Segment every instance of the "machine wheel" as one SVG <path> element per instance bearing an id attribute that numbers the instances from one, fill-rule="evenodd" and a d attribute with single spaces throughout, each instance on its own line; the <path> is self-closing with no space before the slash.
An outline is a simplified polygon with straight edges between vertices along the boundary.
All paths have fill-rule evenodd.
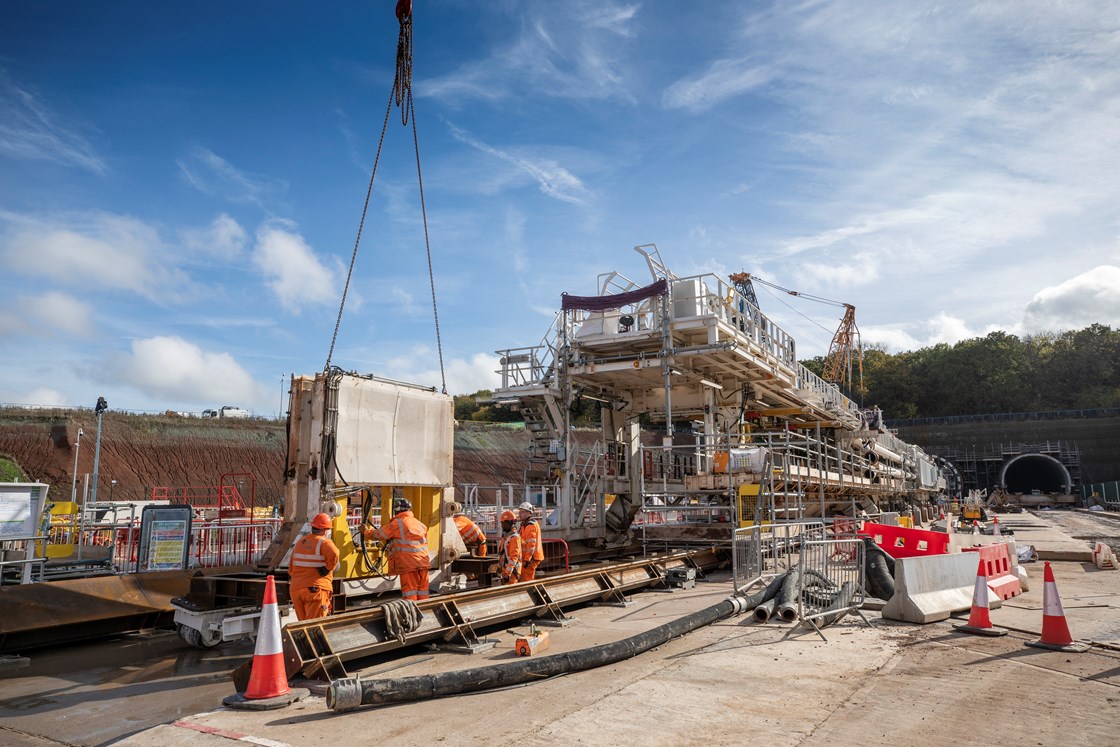
<path id="1" fill-rule="evenodd" d="M 195 648 L 204 649 L 211 648 L 217 645 L 221 642 L 220 634 L 216 633 L 206 634 L 194 628 L 180 624 L 177 626 L 179 636 L 189 645 Z"/>

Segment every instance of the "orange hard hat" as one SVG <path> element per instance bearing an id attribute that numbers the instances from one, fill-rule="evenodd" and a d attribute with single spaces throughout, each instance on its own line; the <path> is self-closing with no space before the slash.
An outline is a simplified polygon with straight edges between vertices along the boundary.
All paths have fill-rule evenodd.
<path id="1" fill-rule="evenodd" d="M 506 510 L 502 512 L 499 518 L 500 522 L 504 522 L 508 521 L 513 522 L 517 520 L 517 518 L 514 513 L 510 510 Z"/>
<path id="2" fill-rule="evenodd" d="M 316 514 L 311 521 L 311 526 L 320 529 L 326 529 L 331 527 L 333 522 L 329 515 L 325 513 Z"/>

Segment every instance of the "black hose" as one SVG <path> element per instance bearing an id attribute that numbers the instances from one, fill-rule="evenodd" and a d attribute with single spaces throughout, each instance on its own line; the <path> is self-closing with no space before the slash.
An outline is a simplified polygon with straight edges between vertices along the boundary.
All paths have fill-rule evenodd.
<path id="1" fill-rule="evenodd" d="M 749 610 L 756 608 L 761 604 L 774 598 L 779 592 L 782 587 L 787 571 L 774 577 L 764 590 L 743 599 L 745 609 Z"/>
<path id="2" fill-rule="evenodd" d="M 865 556 L 865 574 L 867 589 L 871 596 L 888 601 L 893 597 L 895 590 L 893 572 L 889 570 L 889 566 L 884 558 L 885 554 L 876 546 L 872 545 L 878 552 L 868 552 Z"/>
<path id="3" fill-rule="evenodd" d="M 761 603 L 754 608 L 753 616 L 756 621 L 763 622 L 767 622 L 774 612 L 777 602 L 776 598 L 772 598 Z"/>
<path id="4" fill-rule="evenodd" d="M 332 681 L 327 692 L 327 707 L 340 712 L 353 710 L 361 706 L 409 702 L 510 686 L 607 665 L 632 657 L 668 642 L 674 638 L 747 610 L 741 598 L 732 597 L 717 604 L 637 635 L 612 643 L 539 658 L 532 657 L 514 663 L 491 665 L 451 672 L 378 680 L 347 678 Z"/>
<path id="5" fill-rule="evenodd" d="M 777 599 L 777 612 L 782 619 L 788 622 L 792 622 L 798 618 L 798 599 L 800 579 L 801 575 L 799 570 L 795 568 L 787 572 Z"/>
<path id="6" fill-rule="evenodd" d="M 856 590 L 856 585 L 851 582 L 845 582 L 841 587 L 839 593 L 834 601 L 826 608 L 822 611 L 831 613 L 817 619 L 819 620 L 818 627 L 825 627 L 841 619 L 847 615 Z"/>

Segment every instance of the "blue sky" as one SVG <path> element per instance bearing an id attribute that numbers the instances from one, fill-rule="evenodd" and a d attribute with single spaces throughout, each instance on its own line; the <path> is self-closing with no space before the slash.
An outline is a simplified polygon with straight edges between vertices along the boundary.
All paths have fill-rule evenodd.
<path id="1" fill-rule="evenodd" d="M 414 90 L 448 391 L 461 394 L 496 385 L 497 349 L 538 343 L 563 293 L 592 294 L 597 274 L 615 269 L 643 284 L 650 278 L 633 246 L 653 242 L 676 274 L 750 272 L 779 285 L 855 305 L 863 339 L 897 351 L 1004 329 L 1018 334 L 1120 323 L 1120 9 L 1116 2 L 770 2 L 732 3 L 416 0 Z M 275 415 L 286 375 L 323 369 L 392 79 L 398 27 L 391 0 L 358 3 L 193 2 L 3 3 L 0 9 L 0 402 L 91 406 L 100 394 L 118 409 L 195 411 L 228 403 Z M 333 362 L 347 369 L 440 385 L 412 137 L 394 109 Z M 803 357 L 825 353 L 839 311 L 759 290 L 760 306 L 796 337 Z"/>

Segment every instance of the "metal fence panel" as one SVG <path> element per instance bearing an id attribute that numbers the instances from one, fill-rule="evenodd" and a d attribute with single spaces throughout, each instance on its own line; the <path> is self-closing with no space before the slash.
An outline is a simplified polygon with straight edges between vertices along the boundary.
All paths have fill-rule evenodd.
<path id="1" fill-rule="evenodd" d="M 798 615 L 801 620 L 809 623 L 820 633 L 818 622 L 825 615 L 858 613 L 864 601 L 864 545 L 861 539 L 809 539 L 802 543 L 798 567 L 799 571 Z M 850 591 L 850 599 L 845 603 L 839 604 L 838 594 Z"/>
<path id="2" fill-rule="evenodd" d="M 761 580 L 764 572 L 762 554 L 761 531 L 760 525 L 735 529 L 732 545 L 734 594 L 743 592 Z"/>

